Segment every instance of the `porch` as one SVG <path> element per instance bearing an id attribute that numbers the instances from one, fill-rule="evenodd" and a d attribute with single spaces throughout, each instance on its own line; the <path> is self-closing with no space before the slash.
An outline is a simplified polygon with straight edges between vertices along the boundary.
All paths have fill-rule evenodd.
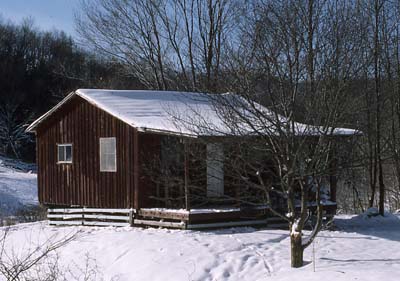
<path id="1" fill-rule="evenodd" d="M 240 208 L 233 207 L 197 208 L 189 210 L 181 209 L 155 208 L 142 208 L 138 210 L 130 209 L 112 209 L 90 208 L 48 208 L 47 217 L 50 225 L 59 225 L 57 226 L 72 225 L 101 226 L 120 226 L 161 227 L 183 229 L 198 229 L 217 228 L 241 226 L 280 227 L 285 228 L 288 226 L 286 222 L 280 218 L 273 215 L 265 204 L 264 205 Z M 327 219 L 332 218 L 336 211 L 336 203 L 330 202 L 327 204 L 323 204 L 324 216 Z M 311 212 L 316 208 L 311 202 L 309 206 Z"/>
<path id="2" fill-rule="evenodd" d="M 287 213 L 287 203 L 282 194 L 273 164 L 262 156 L 252 156 L 248 161 L 265 168 L 261 175 L 264 182 L 272 186 L 269 196 L 271 206 L 267 205 L 265 186 L 254 187 L 258 179 L 250 178 L 243 180 L 235 167 L 235 143 L 231 140 L 225 143 L 221 139 L 193 140 L 181 139 L 169 136 L 160 136 L 157 145 L 146 150 L 147 154 L 141 157 L 146 163 L 151 159 L 156 159 L 148 169 L 141 169 L 142 179 L 139 185 L 140 189 L 137 193 L 140 198 L 137 202 L 133 225 L 193 229 L 220 227 L 261 225 L 259 226 L 288 226 L 285 221 L 273 214 L 272 209 L 283 214 Z M 334 167 L 332 167 L 331 175 L 326 177 L 328 194 L 324 194 L 328 200 L 324 200 L 323 207 L 324 217 L 329 218 L 333 217 L 336 212 L 336 179 Z M 316 203 L 309 202 L 310 213 L 316 210 Z"/>

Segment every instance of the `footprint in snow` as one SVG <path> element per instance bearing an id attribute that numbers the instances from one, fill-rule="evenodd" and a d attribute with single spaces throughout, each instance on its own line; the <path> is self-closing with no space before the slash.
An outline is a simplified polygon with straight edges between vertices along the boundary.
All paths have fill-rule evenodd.
<path id="1" fill-rule="evenodd" d="M 245 262 L 252 256 L 250 255 L 246 255 L 242 258 L 243 262 Z"/>

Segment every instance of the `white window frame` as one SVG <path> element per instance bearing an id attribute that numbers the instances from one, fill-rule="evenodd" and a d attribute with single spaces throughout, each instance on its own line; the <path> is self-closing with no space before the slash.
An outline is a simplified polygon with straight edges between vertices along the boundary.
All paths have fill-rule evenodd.
<path id="1" fill-rule="evenodd" d="M 114 137 L 102 137 L 100 138 L 99 139 L 99 158 L 100 162 L 99 164 L 100 168 L 100 172 L 117 172 L 117 157 L 116 138 Z M 103 161 L 103 157 L 106 155 L 109 155 L 114 156 L 114 167 L 110 169 L 108 169 L 102 166 Z M 109 140 L 113 140 L 114 144 L 114 151 L 111 153 L 106 153 L 102 151 L 102 142 L 105 141 L 111 141 Z"/>
<path id="2" fill-rule="evenodd" d="M 73 160 L 73 144 L 71 143 L 63 143 L 61 144 L 57 144 L 57 164 L 72 164 Z M 66 158 L 66 147 L 71 147 L 71 160 L 65 160 Z M 64 160 L 60 160 L 60 148 L 63 148 L 64 152 Z"/>

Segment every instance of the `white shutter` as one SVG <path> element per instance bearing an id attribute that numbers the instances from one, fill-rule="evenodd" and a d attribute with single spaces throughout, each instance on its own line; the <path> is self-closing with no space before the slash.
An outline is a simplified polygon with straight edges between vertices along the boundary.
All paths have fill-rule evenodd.
<path id="1" fill-rule="evenodd" d="M 207 197 L 216 197 L 224 195 L 224 157 L 223 148 L 222 144 L 209 143 L 207 146 Z"/>
<path id="2" fill-rule="evenodd" d="M 103 172 L 116 172 L 117 167 L 116 166 L 116 139 L 115 137 L 111 137 L 109 138 L 100 138 L 100 171 Z"/>

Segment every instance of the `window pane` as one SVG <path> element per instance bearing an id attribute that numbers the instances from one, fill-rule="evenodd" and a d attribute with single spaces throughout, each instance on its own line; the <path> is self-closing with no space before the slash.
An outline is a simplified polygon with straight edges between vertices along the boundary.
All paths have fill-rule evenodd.
<path id="1" fill-rule="evenodd" d="M 65 157 L 64 148 L 63 146 L 58 146 L 58 160 L 59 162 L 64 161 L 65 161 Z"/>
<path id="2" fill-rule="evenodd" d="M 100 150 L 101 148 L 101 153 L 106 154 L 107 154 L 109 150 L 108 145 L 108 139 L 104 139 L 106 138 L 102 139 L 101 138 L 101 142 L 100 146 L 101 144 Z"/>
<path id="3" fill-rule="evenodd" d="M 105 169 L 108 171 L 114 171 L 115 169 L 115 159 L 114 155 L 110 154 L 106 154 L 108 155 L 105 155 Z"/>
<path id="4" fill-rule="evenodd" d="M 72 162 L 72 145 L 66 145 L 65 148 L 65 161 Z"/>
<path id="5" fill-rule="evenodd" d="M 100 171 L 105 171 L 106 161 L 105 157 L 103 156 L 105 155 L 100 155 Z"/>

